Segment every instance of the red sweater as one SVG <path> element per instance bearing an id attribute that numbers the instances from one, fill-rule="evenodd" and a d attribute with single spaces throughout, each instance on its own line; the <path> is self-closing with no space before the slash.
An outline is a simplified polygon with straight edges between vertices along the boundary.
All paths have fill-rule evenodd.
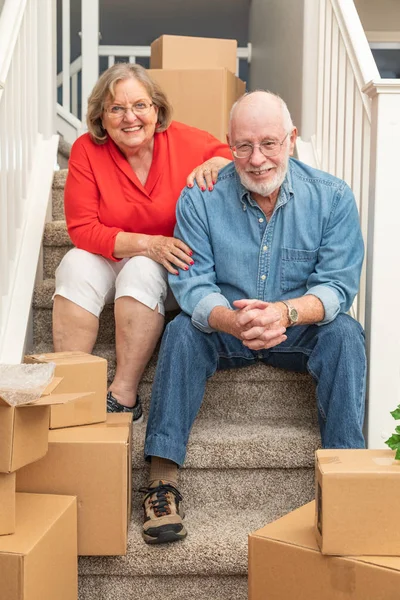
<path id="1" fill-rule="evenodd" d="M 175 209 L 177 200 L 189 174 L 195 167 L 214 156 L 231 157 L 229 147 L 204 131 L 173 121 L 165 132 L 155 134 L 153 160 L 145 186 L 142 185 L 126 159 L 111 139 L 101 146 L 91 142 L 89 134 L 85 134 L 76 140 L 72 147 L 65 190 L 65 213 L 69 235 L 75 246 L 115 261 L 113 254 L 117 234 L 123 231 L 143 234 L 172 236 L 175 223 Z"/>

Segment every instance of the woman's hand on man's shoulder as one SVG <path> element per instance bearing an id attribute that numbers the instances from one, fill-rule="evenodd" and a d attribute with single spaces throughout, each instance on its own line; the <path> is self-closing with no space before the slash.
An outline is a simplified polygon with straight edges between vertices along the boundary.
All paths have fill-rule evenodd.
<path id="1" fill-rule="evenodd" d="M 210 159 L 198 166 L 191 172 L 187 178 L 187 187 L 193 187 L 195 181 L 200 189 L 203 191 L 207 190 L 212 191 L 213 187 L 217 180 L 219 171 L 232 161 L 223 157 L 218 157 L 218 156 Z"/>

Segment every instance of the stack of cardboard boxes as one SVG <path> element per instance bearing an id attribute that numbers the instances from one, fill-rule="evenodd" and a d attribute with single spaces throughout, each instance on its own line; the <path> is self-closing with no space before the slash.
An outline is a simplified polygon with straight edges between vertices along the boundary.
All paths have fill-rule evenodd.
<path id="1" fill-rule="evenodd" d="M 131 494 L 131 414 L 106 415 L 107 363 L 104 359 L 79 352 L 65 352 L 24 357 L 27 363 L 55 363 L 55 377 L 40 399 L 30 404 L 12 407 L 4 399 L 0 399 L 0 535 L 0 598 L 10 600 L 29 600 L 39 598 L 43 600 L 77 600 L 77 555 L 125 555 L 127 546 L 127 530 L 130 518 Z"/>
<path id="2" fill-rule="evenodd" d="M 22 600 L 41 597 L 50 599 L 56 597 L 65 600 L 76 600 L 77 594 L 77 505 L 75 497 L 16 493 L 16 476 L 19 471 L 34 461 L 40 460 L 47 453 L 50 412 L 53 408 L 62 408 L 69 402 L 80 402 L 86 395 L 81 393 L 59 393 L 58 386 L 61 380 L 55 377 L 39 398 L 25 404 L 13 405 L 4 396 L 0 398 L 0 597 L 9 600 Z"/>
<path id="3" fill-rule="evenodd" d="M 395 452 L 388 450 L 319 450 L 316 454 L 316 500 L 249 535 L 249 600 L 286 600 L 290 598 L 301 600 L 398 600 L 400 596 L 400 526 L 397 516 L 400 494 L 400 461 L 394 460 Z"/>
<path id="4" fill-rule="evenodd" d="M 174 120 L 207 131 L 225 143 L 228 129 L 229 113 L 233 104 L 245 91 L 245 83 L 235 76 L 237 65 L 237 44 L 236 40 L 163 35 L 151 44 L 150 76 L 161 86 L 172 106 Z"/>

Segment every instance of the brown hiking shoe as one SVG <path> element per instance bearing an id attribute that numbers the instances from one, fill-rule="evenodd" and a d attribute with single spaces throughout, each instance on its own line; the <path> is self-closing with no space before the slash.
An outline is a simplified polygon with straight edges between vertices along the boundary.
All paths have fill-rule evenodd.
<path id="1" fill-rule="evenodd" d="M 182 497 L 177 488 L 171 484 L 163 481 L 159 481 L 157 487 L 141 488 L 141 491 L 146 494 L 143 501 L 144 517 L 144 521 L 142 535 L 146 543 L 151 544 L 158 544 L 176 541 L 186 538 L 187 533 L 182 522 L 184 516 L 184 512 L 181 504 Z"/>

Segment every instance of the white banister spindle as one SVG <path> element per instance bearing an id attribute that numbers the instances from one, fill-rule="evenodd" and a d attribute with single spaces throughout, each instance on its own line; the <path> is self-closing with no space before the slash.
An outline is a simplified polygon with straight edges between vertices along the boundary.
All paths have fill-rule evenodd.
<path id="1" fill-rule="evenodd" d="M 325 28 L 325 24 L 326 2 L 320 2 L 319 7 L 319 23 L 318 46 L 318 63 L 317 86 L 317 112 L 315 145 L 317 156 L 317 164 L 322 165 L 323 116 L 324 94 L 324 62 L 325 38 L 324 34 Z M 307 19 L 307 13 L 303 18 Z"/>
<path id="2" fill-rule="evenodd" d="M 9 276 L 9 267 L 8 263 L 9 259 L 8 250 L 8 207 L 7 178 L 6 174 L 9 168 L 8 145 L 7 138 L 4 134 L 0 136 L 0 202 L 0 292 L 0 296 L 5 295 L 8 288 Z M 0 109 L 0 131 L 4 133 L 7 129 L 7 121 L 8 117 L 5 102 L 5 92 L 1 98 Z M 0 315 L 0 334 L 3 319 L 5 315 Z"/>
<path id="3" fill-rule="evenodd" d="M 370 150 L 371 138 L 370 139 L 371 126 L 370 121 L 364 111 L 362 125 L 362 145 L 363 149 L 362 154 L 363 159 L 361 163 L 360 203 L 359 208 L 361 228 L 364 240 L 367 240 L 368 234 L 368 200 L 370 173 Z M 366 293 L 366 276 L 367 260 L 364 260 L 360 281 L 360 291 L 358 297 L 357 314 L 357 318 L 363 327 L 365 327 Z"/>
<path id="4" fill-rule="evenodd" d="M 114 55 L 110 55 L 108 58 L 108 67 L 110 67 L 114 65 L 115 63 L 115 57 Z"/>
<path id="5" fill-rule="evenodd" d="M 15 215 L 15 223 L 21 223 L 23 212 L 23 206 L 22 199 L 24 195 L 25 189 L 23 177 L 23 156 L 25 144 L 24 141 L 24 120 L 25 110 L 21 106 L 22 110 L 18 113 L 14 109 L 10 115 L 14 132 L 13 136 L 15 147 L 15 168 L 14 172 L 15 182 L 14 194 L 17 201 L 14 205 Z M 22 54 L 25 48 L 25 45 L 20 38 L 17 44 L 18 52 L 15 58 L 15 70 L 17 74 L 23 72 L 23 68 Z M 20 76 L 15 78 L 15 85 L 13 95 L 17 98 L 25 98 L 25 91 L 23 82 L 23 78 Z M 25 105 L 25 101 L 21 104 Z"/>
<path id="6" fill-rule="evenodd" d="M 20 114 L 21 140 L 21 197 L 26 199 L 27 193 L 27 174 L 29 170 L 28 160 L 30 144 L 30 138 L 28 134 L 30 124 L 29 123 L 29 116 L 33 100 L 32 101 L 22 103 Z M 25 58 L 30 51 L 30 47 L 28 43 L 27 35 L 21 33 L 19 42 L 20 46 L 19 52 L 20 58 L 21 88 L 21 97 L 25 97 L 27 90 L 27 83 L 31 74 L 29 73 L 30 69 L 29 61 L 23 59 Z M 20 209 L 22 215 L 22 206 Z"/>
<path id="7" fill-rule="evenodd" d="M 344 166 L 343 177 L 350 187 L 352 184 L 352 167 L 353 145 L 354 141 L 353 132 L 354 96 L 355 81 L 350 62 L 351 61 L 347 60 L 346 69 L 346 95 L 345 99 L 346 105 L 344 132 Z"/>
<path id="8" fill-rule="evenodd" d="M 318 39 L 319 17 L 318 6 L 319 8 L 319 0 L 304 0 L 303 37 L 303 79 L 308 84 L 303 86 L 302 91 L 301 137 L 304 142 L 309 142 L 316 130 L 317 110 L 317 82 L 319 66 L 318 59 Z"/>
<path id="9" fill-rule="evenodd" d="M 20 35 L 26 39 L 28 53 L 30 57 L 26 74 L 26 80 L 23 84 L 26 91 L 30 89 L 36 89 L 37 85 L 36 57 L 37 49 L 35 42 L 35 35 L 29 25 L 32 15 L 32 10 L 31 3 L 29 3 L 27 9 L 24 21 L 24 26 Z M 26 134 L 28 139 L 27 156 L 27 168 L 25 172 L 25 186 L 28 187 L 28 175 L 31 171 L 32 167 L 37 121 L 37 110 L 38 102 L 37 93 L 32 94 L 31 102 L 29 103 L 27 127 Z"/>
<path id="10" fill-rule="evenodd" d="M 339 43 L 339 32 L 337 23 L 334 19 L 332 22 L 331 47 L 330 53 L 331 57 L 330 84 L 331 91 L 330 102 L 329 127 L 329 147 L 328 168 L 329 172 L 336 172 L 336 150 L 335 146 L 337 129 L 337 117 L 338 87 L 337 85 L 338 75 Z"/>
<path id="11" fill-rule="evenodd" d="M 131 64 L 135 64 L 136 62 L 136 56 L 132 55 L 129 56 L 129 61 Z"/>
<path id="12" fill-rule="evenodd" d="M 65 109 L 69 111 L 70 109 L 70 52 L 71 43 L 70 20 L 70 0 L 62 0 L 62 103 Z"/>
<path id="13" fill-rule="evenodd" d="M 72 75 L 71 80 L 71 96 L 72 100 L 71 105 L 71 110 L 72 114 L 76 117 L 78 117 L 78 74 L 76 73 Z"/>
<path id="14" fill-rule="evenodd" d="M 55 131 L 56 99 L 56 85 L 55 81 L 56 69 L 56 42 L 54 33 L 55 31 L 55 9 L 53 0 L 39 0 L 38 5 L 38 10 L 40 10 L 40 17 L 37 24 L 38 40 L 38 82 L 39 92 L 36 97 L 40 97 L 40 102 L 38 115 L 39 121 L 39 125 L 38 129 L 45 139 L 50 139 Z M 41 14 L 45 7 L 44 15 Z"/>
<path id="15" fill-rule="evenodd" d="M 361 178 L 362 162 L 364 158 L 364 149 L 362 141 L 362 129 L 363 113 L 362 102 L 359 91 L 357 89 L 354 99 L 353 132 L 354 146 L 353 144 L 352 171 L 352 179 L 351 186 L 355 196 L 357 204 L 360 211 L 361 193 Z"/>
<path id="16" fill-rule="evenodd" d="M 16 215 L 18 208 L 17 204 L 18 202 L 17 189 L 18 185 L 17 181 L 18 175 L 16 167 L 16 154 L 18 142 L 17 133 L 17 121 L 13 105 L 13 99 L 18 97 L 17 94 L 18 90 L 16 73 L 15 71 L 19 61 L 15 61 L 15 69 L 11 70 L 8 84 L 10 88 L 10 92 L 5 99 L 5 106 L 10 134 L 8 137 L 8 146 L 7 150 L 9 158 L 9 163 L 10 167 L 7 173 L 7 193 L 13 198 L 17 199 L 17 202 L 8 203 L 8 242 L 7 255 L 10 256 L 14 255 L 16 240 L 16 230 L 18 226 Z"/>
<path id="17" fill-rule="evenodd" d="M 336 134 L 336 143 L 335 170 L 338 177 L 343 178 L 344 168 L 344 135 L 345 123 L 346 101 L 345 95 L 346 91 L 346 55 L 343 42 L 340 38 L 339 41 L 338 70 L 337 73 L 337 111 Z"/>
<path id="18" fill-rule="evenodd" d="M 331 55 L 330 51 L 332 34 L 332 9 L 329 3 L 326 8 L 324 28 L 324 79 L 323 96 L 324 100 L 322 106 L 323 115 L 322 130 L 322 144 L 321 165 L 322 169 L 328 170 L 329 161 L 330 133 L 329 129 L 330 121 L 331 91 Z"/>
<path id="19" fill-rule="evenodd" d="M 87 105 L 88 98 L 98 78 L 99 72 L 99 0 L 82 0 L 82 96 L 81 100 L 82 108 L 82 120 L 84 123 L 86 119 Z"/>

